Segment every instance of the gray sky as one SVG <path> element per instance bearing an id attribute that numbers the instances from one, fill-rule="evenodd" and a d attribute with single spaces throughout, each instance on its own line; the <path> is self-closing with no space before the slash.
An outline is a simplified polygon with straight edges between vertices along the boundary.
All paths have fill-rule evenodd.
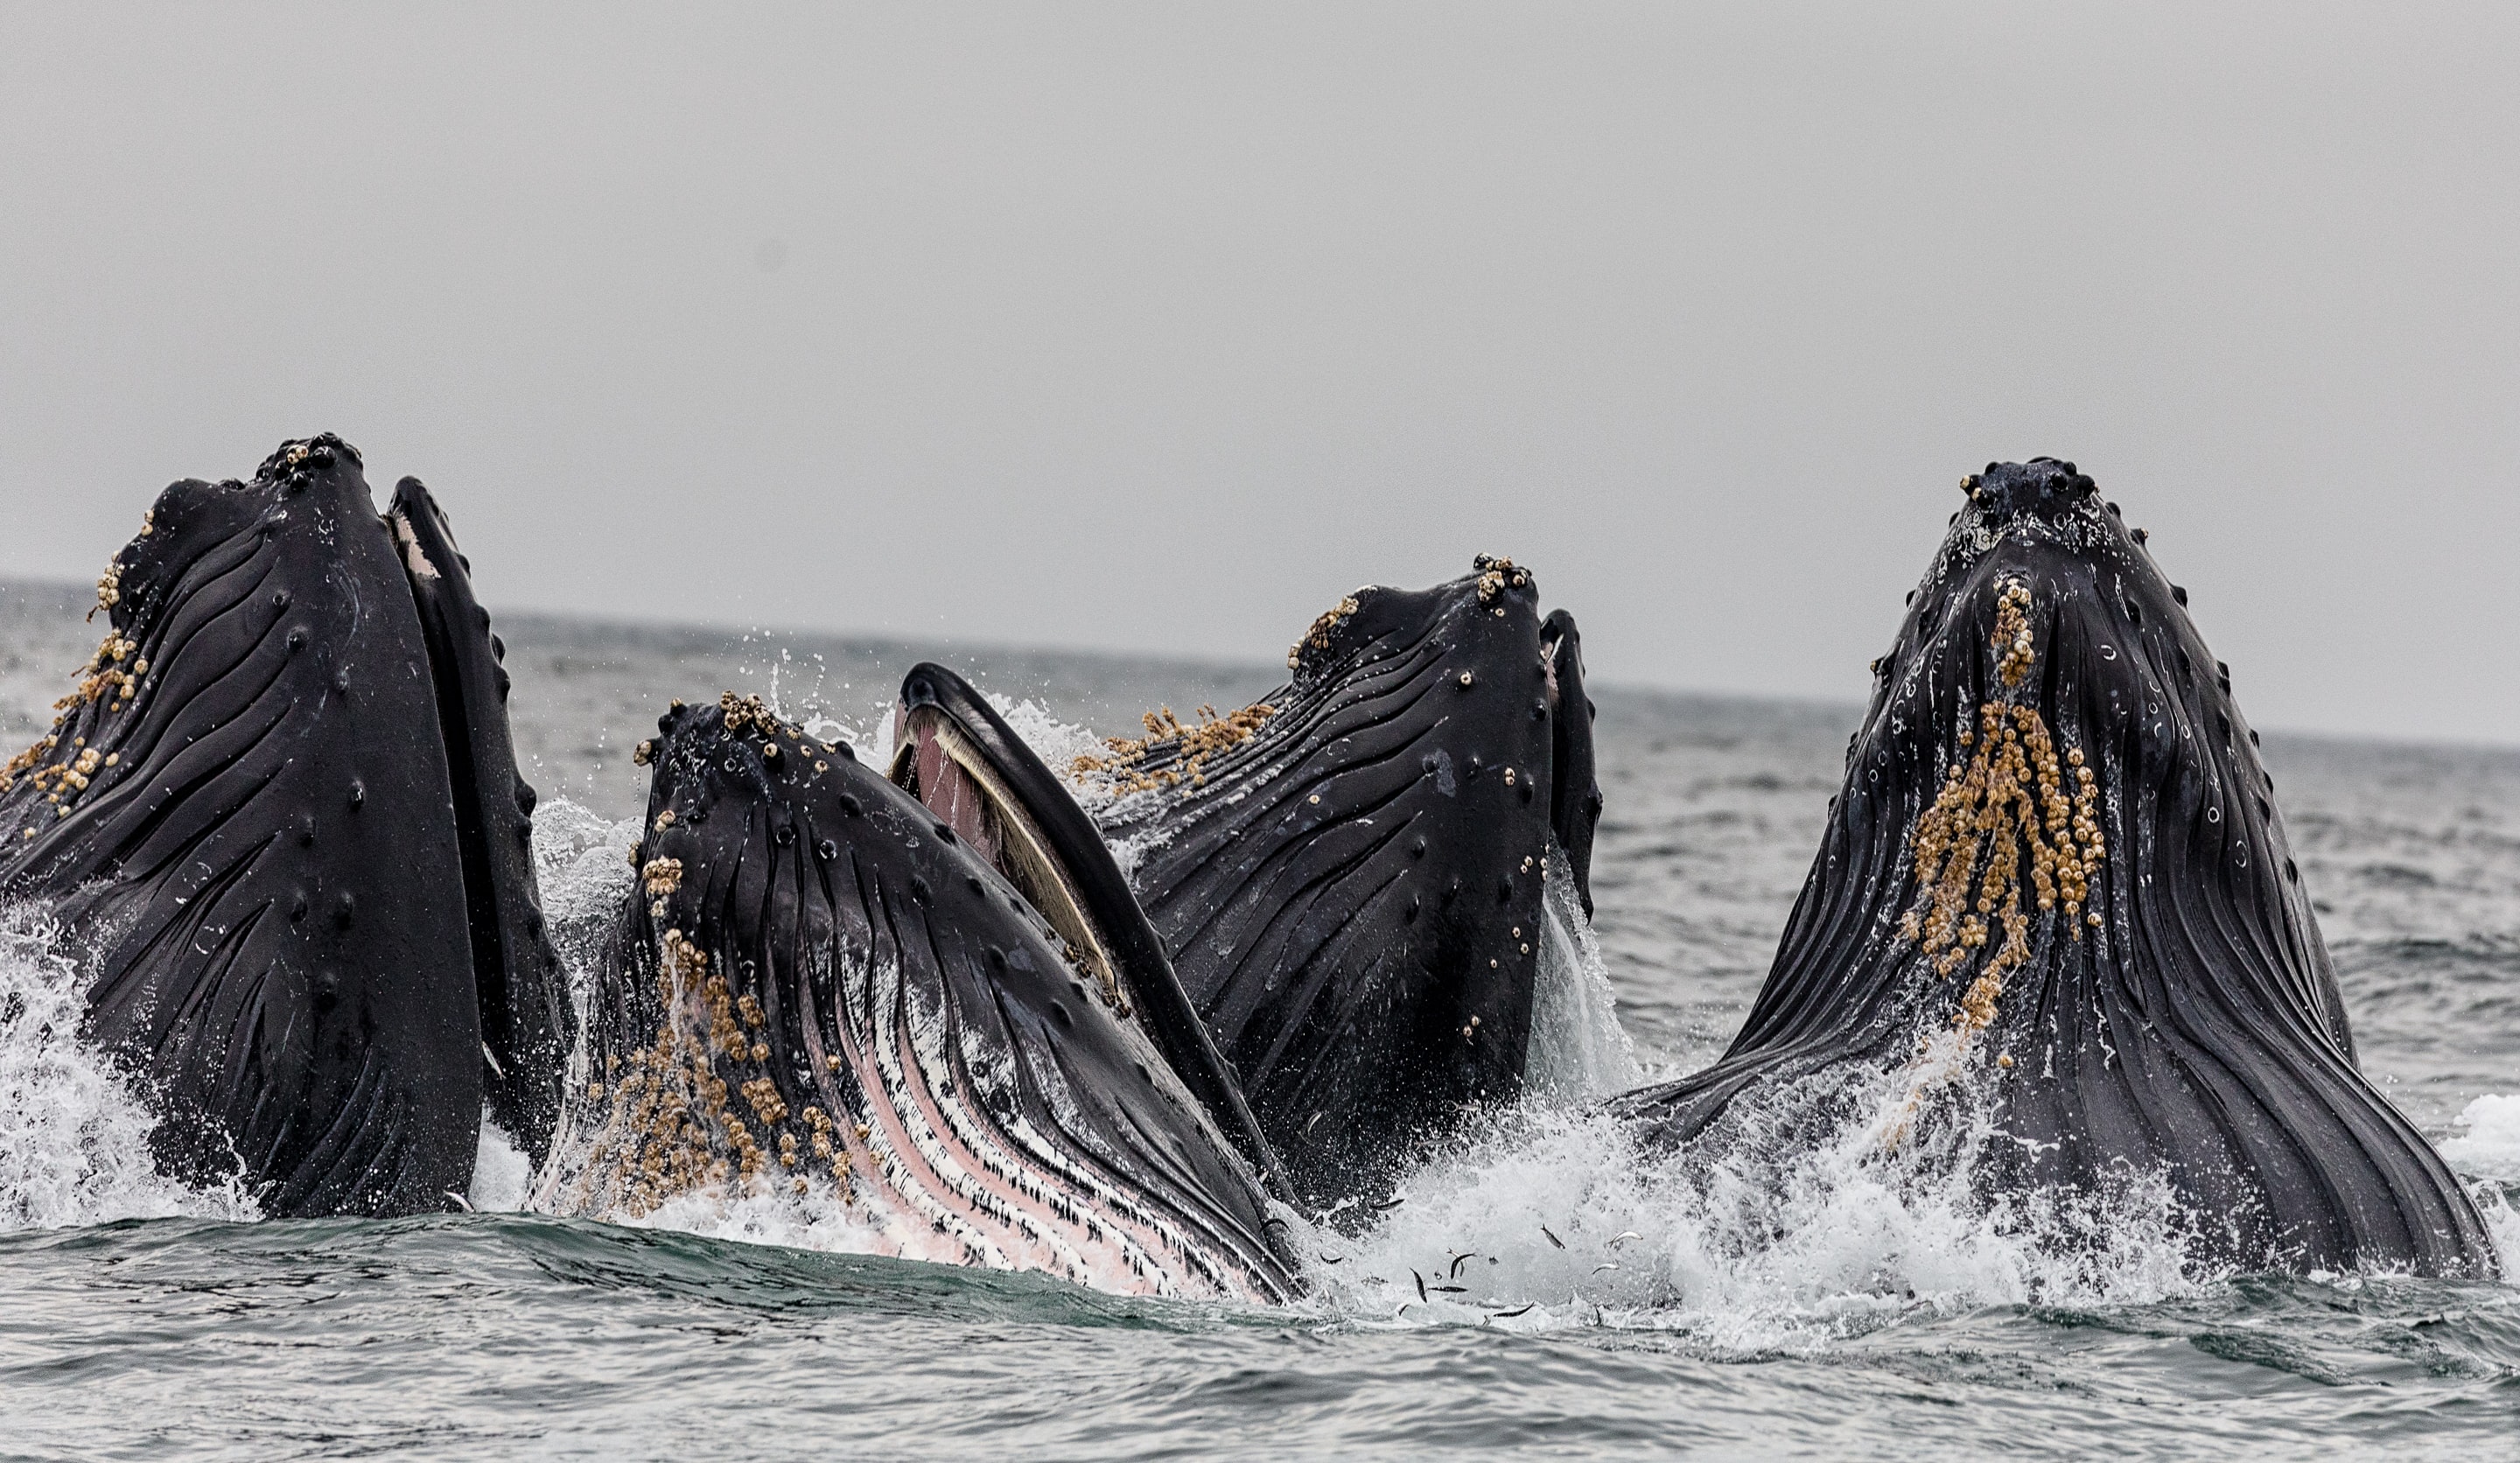
<path id="1" fill-rule="evenodd" d="M 2072 457 L 2144 526 L 2259 725 L 2519 740 L 2520 6 L 1235 5 L 888 7 L 207 7 L 125 12 L 7 2 L 0 19 L 0 573 L 92 576 L 169 478 L 243 474 L 281 438 L 330 427 L 362 446 L 376 484 L 415 471 L 440 493 L 492 605 L 1269 657 L 1350 586 L 1448 578 L 1479 551 L 1513 554 L 1581 620 L 1596 676 L 1682 687 L 1858 697 L 1969 470 L 1994 458 Z"/>

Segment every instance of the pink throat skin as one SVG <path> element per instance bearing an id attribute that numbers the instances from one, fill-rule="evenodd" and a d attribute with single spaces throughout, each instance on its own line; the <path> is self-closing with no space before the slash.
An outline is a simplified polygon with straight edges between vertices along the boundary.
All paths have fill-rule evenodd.
<path id="1" fill-rule="evenodd" d="M 977 783 L 948 755 L 937 732 L 933 714 L 914 718 L 906 707 L 896 711 L 894 730 L 895 746 L 903 745 L 906 737 L 912 747 L 920 801 L 984 861 L 998 866 L 1001 853 L 987 816 L 985 797 Z"/>

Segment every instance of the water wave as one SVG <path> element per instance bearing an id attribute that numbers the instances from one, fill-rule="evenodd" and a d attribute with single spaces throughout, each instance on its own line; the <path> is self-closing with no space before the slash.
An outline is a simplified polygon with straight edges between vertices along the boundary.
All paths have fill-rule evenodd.
<path id="1" fill-rule="evenodd" d="M 1639 1153 L 1624 1127 L 1586 1108 L 1637 1082 L 1635 1049 L 1618 1022 L 1609 973 L 1560 855 L 1552 854 L 1548 942 L 1543 948 L 1526 1101 L 1480 1117 L 1405 1179 L 1403 1200 L 1354 1239 L 1336 1223 L 1291 1216 L 1320 1293 L 1314 1308 L 1365 1323 L 1495 1325 L 1525 1330 L 1604 1323 L 1685 1333 L 1719 1350 L 1819 1344 L 1922 1312 L 1945 1314 L 1988 1305 L 2142 1306 L 2200 1295 L 2229 1278 L 2195 1262 L 2198 1218 L 2181 1213 L 2160 1176 L 2134 1175 L 2109 1195 L 1988 1195 L 1972 1179 L 1974 1155 L 2000 1138 L 1964 1076 L 1946 1083 L 1916 1142 L 1884 1143 L 1889 1127 L 1907 1122 L 1915 1074 L 1883 1074 L 1871 1091 L 1783 1092 L 1759 1116 L 1726 1141 L 1672 1153 Z M 709 1238 L 872 1257 L 901 1254 L 899 1226 L 834 1191 L 764 1192 L 687 1193 L 634 1223 Z M 632 879 L 624 850 L 641 832 L 637 821 L 610 823 L 562 799 L 542 819 L 536 843 L 552 923 L 581 982 Z M 1057 764 L 1101 742 L 1032 703 L 991 697 L 1011 725 Z M 2520 1147 L 2499 1098 L 2471 1106 L 2464 1171 L 2483 1177 Z M 2520 1258 L 2520 1219 L 2495 1192 L 2483 1195 L 2509 1263 Z M 495 1129 L 485 1132 L 483 1173 L 505 1175 L 513 1161 Z M 1811 1143 L 1813 1104 L 1845 1114 L 1829 1141 Z M 476 1208 L 514 1207 L 498 1177 L 475 1185 Z"/>
<path id="2" fill-rule="evenodd" d="M 192 1187 L 160 1174 L 149 1148 L 155 1119 L 124 1078 L 80 1034 L 84 982 L 56 926 L 39 908 L 18 904 L 0 908 L 0 1227 L 44 1228 L 88 1225 L 134 1218 L 191 1217 L 241 1220 L 258 1218 L 258 1209 L 238 1181 Z"/>

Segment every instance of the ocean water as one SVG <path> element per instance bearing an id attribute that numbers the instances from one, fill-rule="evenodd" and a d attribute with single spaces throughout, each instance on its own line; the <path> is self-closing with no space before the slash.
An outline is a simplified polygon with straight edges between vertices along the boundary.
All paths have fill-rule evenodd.
<path id="1" fill-rule="evenodd" d="M 1964 1189 L 1856 1144 L 1745 1174 L 1642 1160 L 1583 1110 L 1587 1095 L 1710 1060 L 1746 1010 L 1811 856 L 1858 709 L 1657 694 L 1598 688 L 1604 815 L 1590 929 L 1561 909 L 1544 976 L 1538 1094 L 1424 1157 L 1395 1209 L 1311 1233 L 1315 1295 L 1282 1310 L 1116 1299 L 1035 1277 L 934 1267 L 864 1254 L 845 1217 L 777 1205 L 688 1205 L 628 1228 L 514 1212 L 531 1175 L 493 1130 L 466 1212 L 396 1221 L 256 1222 L 249 1194 L 174 1187 L 148 1168 L 145 1110 L 72 1036 L 78 972 L 56 952 L 39 909 L 0 909 L 0 1457 L 1307 1457 L 1987 1456 L 2520 1458 L 2520 1287 L 2365 1275 L 2281 1279 L 2194 1273 L 2140 1184 L 2101 1205 L 1992 1215 Z M 2366 1067 L 2474 1182 L 2520 1272 L 2520 752 L 2267 737 L 2266 755 L 2343 982 Z M 797 718 L 879 741 L 899 676 L 923 655 L 963 668 L 1054 747 L 1093 731 L 1129 732 L 1148 706 L 1238 705 L 1274 683 L 1272 668 L 763 634 L 631 628 L 506 618 L 519 751 L 546 798 L 536 849 L 562 947 L 586 951 L 629 878 L 620 853 L 645 795 L 627 755 L 668 697 L 758 691 Z M 0 585 L 0 738 L 28 741 L 95 640 L 82 591 Z"/>

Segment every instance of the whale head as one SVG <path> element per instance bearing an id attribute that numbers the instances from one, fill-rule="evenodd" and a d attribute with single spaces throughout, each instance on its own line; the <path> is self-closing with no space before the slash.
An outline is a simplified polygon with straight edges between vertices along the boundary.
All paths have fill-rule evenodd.
<path id="1" fill-rule="evenodd" d="M 640 755 L 653 767 L 647 831 L 635 853 L 641 878 L 625 904 L 591 1001 L 589 1060 L 545 1202 L 586 1215 L 644 1214 L 689 1191 L 824 1194 L 878 1230 L 890 1250 L 910 1258 L 1042 1271 L 1114 1291 L 1278 1300 L 1296 1287 L 1254 1175 L 1127 1008 L 1127 990 L 1082 954 L 973 839 L 979 822 L 931 808 L 840 746 L 813 740 L 752 700 L 734 696 L 669 712 Z"/>
<path id="2" fill-rule="evenodd" d="M 2251 732 L 2177 588 L 2076 464 L 2046 458 L 1991 465 L 1961 481 L 1965 497 L 1883 657 L 1817 859 L 1745 1028 L 1715 1067 L 1620 1104 L 1665 1140 L 1720 1141 L 1728 1114 L 1791 1092 L 1822 1094 L 1811 1123 L 1847 1122 L 1850 1093 L 1888 1091 L 1892 1108 L 1869 1117 L 1890 1148 L 1983 1112 L 2002 1138 L 1979 1159 L 1979 1180 L 1998 1189 L 2101 1190 L 2126 1174 L 2158 1174 L 2200 1223 L 2200 1254 L 2255 1268 L 2403 1264 L 2451 1273 L 2493 1268 L 2473 1206 L 2423 1139 L 2358 1070 L 2342 999 Z"/>
<path id="3" fill-rule="evenodd" d="M 1332 605 L 1289 648 L 1287 685 L 1230 717 L 1148 717 L 1148 734 L 1079 766 L 1087 781 L 1108 796 L 1097 820 L 1135 857 L 1129 878 L 1200 1013 L 1304 1198 L 1323 1205 L 1375 1191 L 1417 1138 L 1445 1129 L 1470 1104 L 1509 1100 L 1522 1089 L 1551 870 L 1588 906 L 1591 836 L 1599 809 L 1578 632 L 1563 610 L 1544 617 L 1534 575 L 1508 559 L 1480 557 L 1466 576 L 1420 591 L 1368 586 Z"/>
<path id="4" fill-rule="evenodd" d="M 442 516 L 417 481 L 406 480 L 390 523 L 377 512 L 355 449 L 329 434 L 286 443 L 249 479 L 169 485 L 99 582 L 107 634 L 50 732 L 0 771 L 0 890 L 44 902 L 84 957 L 86 1034 L 136 1078 L 159 1119 L 153 1140 L 161 1167 L 196 1182 L 242 1176 L 272 1215 L 430 1211 L 470 1182 L 484 1104 L 536 1151 L 558 1105 L 561 1059 L 569 1040 L 563 977 L 543 929 L 523 822 L 534 794 L 516 775 L 497 645 Z"/>

